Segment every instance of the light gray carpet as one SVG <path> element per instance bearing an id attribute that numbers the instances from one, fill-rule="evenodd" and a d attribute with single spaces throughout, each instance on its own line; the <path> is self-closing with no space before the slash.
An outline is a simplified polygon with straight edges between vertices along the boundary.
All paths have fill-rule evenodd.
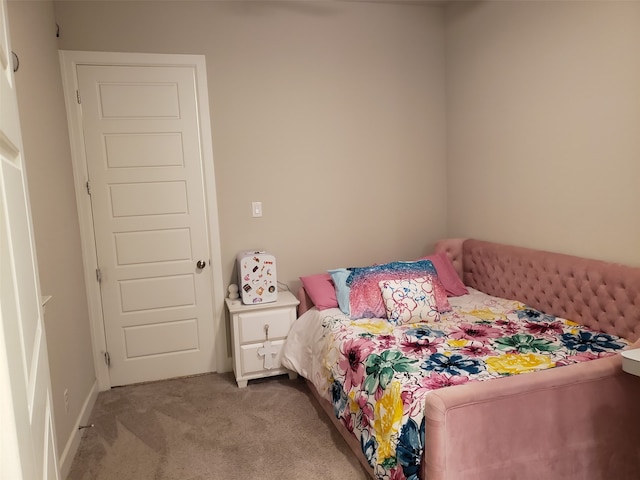
<path id="1" fill-rule="evenodd" d="M 96 427 L 84 430 L 82 440 L 67 480 L 302 480 L 306 479 L 341 480 L 365 480 L 369 478 L 310 393 L 302 379 L 291 381 L 286 376 L 249 382 L 248 388 L 238 389 L 231 374 L 206 375 L 117 388 L 99 394 L 90 421 Z"/>

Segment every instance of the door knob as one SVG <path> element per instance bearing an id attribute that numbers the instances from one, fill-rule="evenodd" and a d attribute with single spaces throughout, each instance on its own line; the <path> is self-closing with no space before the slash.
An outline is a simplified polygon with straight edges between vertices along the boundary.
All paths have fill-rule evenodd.
<path id="1" fill-rule="evenodd" d="M 198 261 L 196 265 L 198 269 L 204 269 L 206 266 L 206 261 L 201 260 L 199 261 Z"/>

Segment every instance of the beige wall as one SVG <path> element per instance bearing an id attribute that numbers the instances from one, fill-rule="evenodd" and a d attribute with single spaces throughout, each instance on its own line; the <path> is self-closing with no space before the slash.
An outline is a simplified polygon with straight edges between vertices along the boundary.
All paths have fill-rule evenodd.
<path id="1" fill-rule="evenodd" d="M 229 284 L 237 250 L 260 247 L 277 254 L 280 279 L 296 289 L 298 276 L 341 265 L 417 257 L 446 233 L 443 16 L 441 9 L 424 6 L 319 2 L 284 3 L 212 2 L 61 2 L 46 1 L 9 1 L 9 16 L 13 48 L 20 55 L 21 67 L 16 75 L 42 291 L 52 297 L 46 316 L 58 449 L 61 454 L 73 436 L 74 425 L 95 381 L 69 144 L 57 49 L 204 54 L 207 60 L 225 282 Z M 264 203 L 264 218 L 250 217 L 250 202 L 258 200 Z M 70 392 L 70 412 L 64 412 L 63 390 Z M 55 22 L 60 25 L 61 37 L 55 38 Z"/>
<path id="2" fill-rule="evenodd" d="M 94 378 L 68 139 L 56 49 L 205 54 L 207 63 L 225 284 L 230 282 L 235 254 L 245 248 L 264 248 L 277 255 L 280 279 L 295 288 L 298 276 L 338 266 L 419 256 L 443 236 L 470 236 L 640 265 L 640 224 L 638 220 L 640 160 L 640 2 L 449 2 L 446 18 L 439 6 L 353 2 L 54 2 L 38 2 L 9 2 L 13 46 L 22 61 L 17 80 L 43 294 L 54 295 L 46 313 L 59 449 L 63 448 Z M 251 201 L 263 201 L 264 217 L 256 220 L 249 215 Z M 61 392 L 71 391 L 71 413 L 65 415 Z M 54 34 L 56 20 L 62 31 L 57 43 Z"/>
<path id="3" fill-rule="evenodd" d="M 446 233 L 444 41 L 442 9 L 428 6 L 340 2 L 60 2 L 56 2 L 56 18 L 61 27 L 60 49 L 205 54 L 207 65 L 225 286 L 229 283 L 237 251 L 260 248 L 277 255 L 279 279 L 296 289 L 298 276 L 347 265 L 418 257 Z M 251 218 L 251 201 L 263 201 L 264 217 Z"/>
<path id="4" fill-rule="evenodd" d="M 19 56 L 20 66 L 15 76 L 19 107 L 42 295 L 53 296 L 46 307 L 45 324 L 51 374 L 53 403 L 58 450 L 61 455 L 71 435 L 83 405 L 95 381 L 88 312 L 81 255 L 78 219 L 77 215 L 66 118 L 58 57 L 53 3 L 49 1 L 11 2 L 7 5 L 12 48 Z M 69 390 L 69 414 L 64 411 L 64 390 Z"/>
<path id="5" fill-rule="evenodd" d="M 640 2 L 455 2 L 446 9 L 446 47 L 448 106 L 448 181 L 449 235 L 473 237 L 640 265 L 640 187 Z"/>

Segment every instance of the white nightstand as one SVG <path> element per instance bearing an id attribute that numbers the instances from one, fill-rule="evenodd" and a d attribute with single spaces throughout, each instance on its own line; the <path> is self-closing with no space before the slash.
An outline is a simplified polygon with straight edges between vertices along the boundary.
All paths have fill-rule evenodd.
<path id="1" fill-rule="evenodd" d="M 636 348 L 637 349 L 626 350 L 622 351 L 621 354 L 623 358 L 623 370 L 631 374 L 635 375 L 640 376 L 640 349 Z"/>
<path id="2" fill-rule="evenodd" d="M 281 364 L 281 351 L 289 331 L 290 327 L 297 317 L 296 308 L 299 303 L 298 299 L 291 293 L 287 291 L 279 291 L 277 302 L 272 302 L 253 305 L 243 305 L 240 299 L 233 301 L 227 298 L 226 302 L 231 318 L 233 368 L 236 380 L 240 388 L 246 387 L 248 380 L 283 374 L 288 374 L 291 379 L 295 379 L 297 374 L 286 369 Z"/>

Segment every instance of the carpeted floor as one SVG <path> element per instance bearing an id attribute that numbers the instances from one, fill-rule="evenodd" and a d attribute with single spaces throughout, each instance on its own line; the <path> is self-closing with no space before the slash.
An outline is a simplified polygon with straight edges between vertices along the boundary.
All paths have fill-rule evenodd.
<path id="1" fill-rule="evenodd" d="M 309 479 L 338 480 L 365 480 L 369 478 L 310 393 L 302 379 L 291 381 L 286 376 L 250 382 L 246 389 L 238 389 L 231 373 L 206 375 L 117 388 L 99 394 L 90 421 L 96 426 L 85 430 L 67 480 L 300 480 Z"/>

